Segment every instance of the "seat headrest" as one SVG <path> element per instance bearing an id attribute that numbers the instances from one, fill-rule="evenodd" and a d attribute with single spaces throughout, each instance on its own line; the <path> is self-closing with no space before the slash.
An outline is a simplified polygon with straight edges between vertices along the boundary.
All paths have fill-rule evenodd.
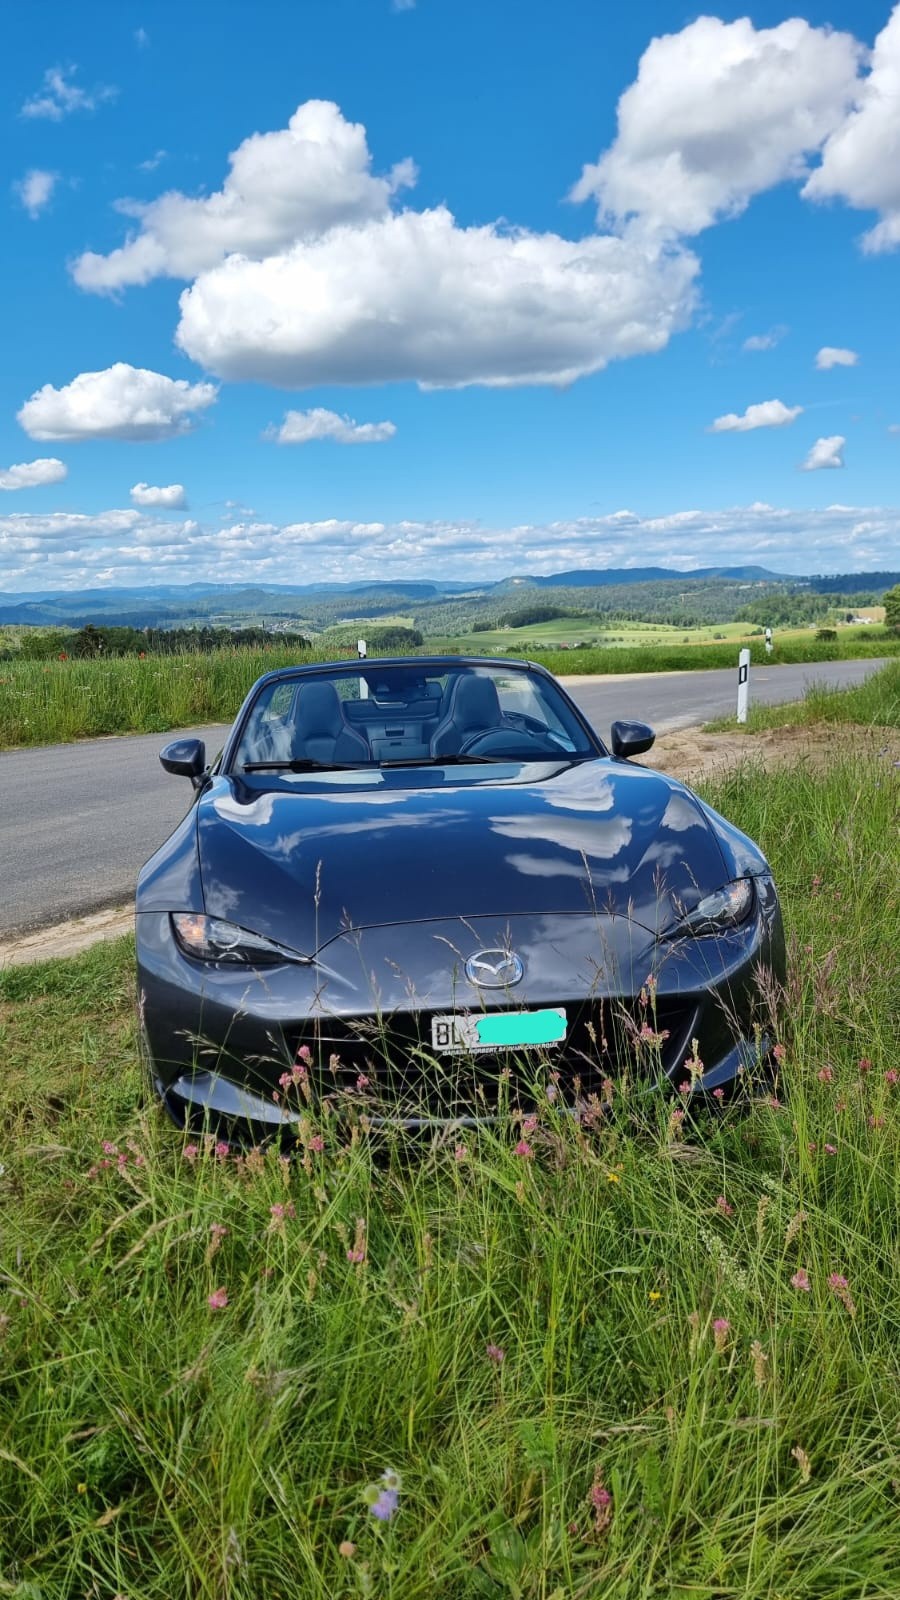
<path id="1" fill-rule="evenodd" d="M 486 728 L 499 724 L 502 719 L 498 693 L 493 679 L 465 674 L 456 681 L 450 713 L 454 724 L 462 731 L 469 728 Z"/>
<path id="2" fill-rule="evenodd" d="M 326 682 L 304 684 L 300 689 L 296 702 L 295 724 L 297 732 L 304 738 L 325 735 L 339 736 L 345 726 L 338 694 L 333 684 Z"/>

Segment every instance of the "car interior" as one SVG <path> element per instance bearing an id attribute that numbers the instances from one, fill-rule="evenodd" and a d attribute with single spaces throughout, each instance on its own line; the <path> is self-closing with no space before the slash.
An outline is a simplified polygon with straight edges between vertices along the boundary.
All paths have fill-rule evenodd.
<path id="1" fill-rule="evenodd" d="M 512 682 L 505 706 L 494 676 L 469 669 L 429 677 L 414 671 L 379 676 L 377 670 L 330 679 L 293 679 L 274 684 L 267 700 L 258 702 L 242 741 L 237 760 L 257 763 L 303 761 L 342 764 L 425 760 L 464 754 L 549 756 L 573 751 L 574 741 L 541 697 L 522 698 L 522 686 Z"/>

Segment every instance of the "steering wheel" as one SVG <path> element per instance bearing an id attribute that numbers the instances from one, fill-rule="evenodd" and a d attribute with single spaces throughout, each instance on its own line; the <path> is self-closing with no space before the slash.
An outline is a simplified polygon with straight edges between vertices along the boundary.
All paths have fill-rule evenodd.
<path id="1" fill-rule="evenodd" d="M 531 756 L 549 758 L 569 754 L 549 731 L 541 737 L 523 730 L 511 729 L 491 729 L 486 731 L 476 732 L 463 741 L 458 753 L 501 757 L 505 755 L 527 758 Z"/>

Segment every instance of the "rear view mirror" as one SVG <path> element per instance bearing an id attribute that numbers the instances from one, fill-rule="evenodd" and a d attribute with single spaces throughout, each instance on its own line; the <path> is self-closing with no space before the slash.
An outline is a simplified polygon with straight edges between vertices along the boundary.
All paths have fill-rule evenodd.
<path id="1" fill-rule="evenodd" d="M 628 758 L 640 755 L 650 749 L 655 740 L 655 731 L 643 722 L 628 720 L 616 720 L 611 727 L 611 746 L 613 754 L 620 758 Z"/>
<path id="2" fill-rule="evenodd" d="M 197 738 L 186 738 L 171 742 L 160 751 L 159 758 L 164 769 L 171 774 L 190 778 L 196 788 L 206 773 L 205 743 Z"/>

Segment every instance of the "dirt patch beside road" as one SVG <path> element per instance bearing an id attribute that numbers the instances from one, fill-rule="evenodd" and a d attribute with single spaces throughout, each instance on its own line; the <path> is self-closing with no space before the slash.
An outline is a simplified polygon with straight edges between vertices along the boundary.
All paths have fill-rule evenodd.
<path id="1" fill-rule="evenodd" d="M 769 769 L 800 760 L 821 768 L 839 754 L 854 751 L 883 756 L 888 763 L 900 763 L 900 735 L 891 730 L 862 728 L 844 724 L 819 724 L 807 727 L 783 727 L 755 734 L 732 732 L 708 733 L 692 728 L 661 735 L 643 763 L 690 783 L 732 770 L 746 760 L 758 762 Z M 76 918 L 0 944 L 0 968 L 74 955 L 98 941 L 114 939 L 133 930 L 133 908 L 127 905 Z"/>
<path id="2" fill-rule="evenodd" d="M 134 920 L 133 905 L 108 909 L 57 924 L 0 944 L 0 972 L 3 968 L 75 955 L 96 942 L 115 939 L 133 930 Z"/>
<path id="3" fill-rule="evenodd" d="M 854 751 L 875 756 L 882 755 L 889 764 L 900 759 L 900 735 L 890 729 L 875 729 L 846 724 L 820 723 L 808 726 L 786 726 L 753 734 L 740 732 L 705 733 L 695 727 L 663 735 L 643 760 L 645 764 L 689 782 L 731 771 L 745 761 L 758 763 L 770 769 L 800 760 L 820 768 L 833 760 L 837 754 L 847 754 Z"/>

